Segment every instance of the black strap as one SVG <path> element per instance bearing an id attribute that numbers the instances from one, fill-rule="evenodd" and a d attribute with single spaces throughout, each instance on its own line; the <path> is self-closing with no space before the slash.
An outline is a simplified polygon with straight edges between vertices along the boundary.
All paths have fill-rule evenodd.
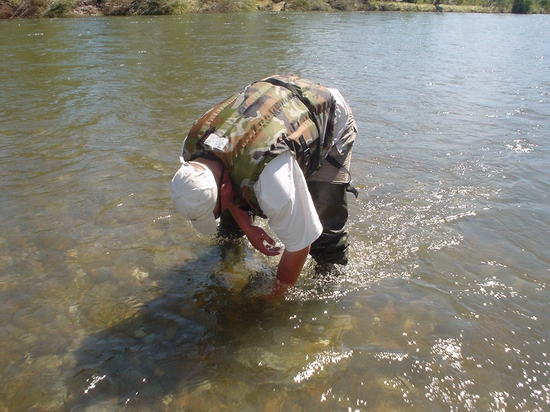
<path id="1" fill-rule="evenodd" d="M 317 119 L 314 115 L 317 111 L 316 107 L 304 96 L 302 88 L 297 85 L 293 83 L 287 82 L 277 78 L 269 78 L 262 80 L 273 85 L 281 87 L 288 89 L 292 93 L 307 107 L 310 112 L 312 116 L 312 120 L 317 128 L 319 136 L 320 141 L 322 132 L 321 128 L 317 121 Z"/>
<path id="2" fill-rule="evenodd" d="M 351 174 L 349 170 L 343 166 L 340 162 L 330 155 L 329 154 L 326 158 L 326 159 L 329 163 L 338 169 L 343 169 L 350 177 L 350 181 L 351 179 Z M 352 193 L 357 199 L 359 194 L 359 193 L 357 189 L 352 186 L 351 185 L 349 181 L 346 185 L 346 191 Z"/>
<path id="3" fill-rule="evenodd" d="M 306 141 L 303 136 L 300 136 L 299 139 L 300 142 L 300 146 L 302 150 L 303 162 L 305 166 L 309 169 L 310 159 L 311 155 L 311 151 Z"/>

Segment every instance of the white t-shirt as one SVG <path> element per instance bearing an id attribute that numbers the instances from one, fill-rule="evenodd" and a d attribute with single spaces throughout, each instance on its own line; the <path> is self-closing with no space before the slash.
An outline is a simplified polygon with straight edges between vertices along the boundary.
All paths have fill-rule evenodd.
<path id="1" fill-rule="evenodd" d="M 270 227 L 284 245 L 286 250 L 293 252 L 300 250 L 314 242 L 320 235 L 323 229 L 307 186 L 305 178 L 293 154 L 289 151 L 282 154 L 271 160 L 261 174 L 254 187 L 255 194 L 262 210 L 268 218 L 268 222 Z M 351 111 L 338 89 L 329 89 L 336 101 L 335 139 L 334 144 L 340 153 L 343 153 L 344 148 L 347 143 L 341 137 L 347 125 L 348 117 Z"/>
<path id="2" fill-rule="evenodd" d="M 293 252 L 300 250 L 308 246 L 319 237 L 323 229 L 307 187 L 305 178 L 293 154 L 289 151 L 278 156 L 269 163 L 259 177 L 254 189 L 260 207 L 268 218 L 268 222 L 270 227 L 284 245 L 286 250 Z"/>

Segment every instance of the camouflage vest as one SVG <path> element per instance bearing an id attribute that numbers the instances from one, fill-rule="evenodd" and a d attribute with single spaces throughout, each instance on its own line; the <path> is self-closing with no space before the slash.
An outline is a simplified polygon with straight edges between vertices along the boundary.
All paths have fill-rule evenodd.
<path id="1" fill-rule="evenodd" d="M 322 162 L 329 152 L 333 142 L 335 100 L 329 90 L 319 84 L 293 76 L 273 76 L 249 85 L 210 110 L 195 122 L 184 142 L 183 149 L 183 157 L 187 162 L 207 153 L 221 160 L 230 174 L 238 201 L 258 215 L 263 215 L 253 190 L 254 185 L 267 164 L 278 155 L 290 149 L 294 154 L 306 178 L 320 168 Z"/>

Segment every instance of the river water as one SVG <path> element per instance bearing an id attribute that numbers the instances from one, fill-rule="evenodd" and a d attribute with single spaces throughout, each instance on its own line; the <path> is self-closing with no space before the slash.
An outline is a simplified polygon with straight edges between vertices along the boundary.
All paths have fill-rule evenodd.
<path id="1" fill-rule="evenodd" d="M 373 13 L 255 13 L 241 14 L 0 21 L 0 411 L 78 411 L 306 411 L 541 411 L 550 409 L 550 201 L 550 19 L 546 16 Z M 277 259 L 262 257 L 243 242 L 229 242 L 199 235 L 172 207 L 168 190 L 183 139 L 195 118 L 244 84 L 275 73 L 295 73 L 340 89 L 354 110 L 360 133 L 354 149 L 353 178 L 361 197 L 350 200 L 351 263 L 344 269 L 319 276 L 309 261 L 294 289 L 277 305 L 267 305 L 258 297 L 273 278 Z"/>

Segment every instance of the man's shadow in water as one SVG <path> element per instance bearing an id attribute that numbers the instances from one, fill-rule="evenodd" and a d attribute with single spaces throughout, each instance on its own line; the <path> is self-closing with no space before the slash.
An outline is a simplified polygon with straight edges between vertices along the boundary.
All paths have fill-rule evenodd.
<path id="1" fill-rule="evenodd" d="M 265 302 L 258 291 L 265 291 L 266 285 L 272 281 L 272 275 L 265 273 L 254 278 L 261 284 L 244 287 L 253 293 L 242 290 L 236 293 L 219 281 L 220 261 L 213 262 L 212 254 L 208 255 L 206 251 L 202 258 L 188 262 L 159 275 L 173 282 L 162 296 L 149 302 L 135 315 L 122 323 L 97 333 L 87 338 L 76 352 L 76 365 L 69 377 L 66 410 L 71 411 L 83 410 L 92 405 L 105 405 L 109 409 L 117 405 L 132 408 L 138 406 L 152 407 L 173 392 L 184 390 L 189 393 L 219 376 L 218 366 L 231 361 L 231 357 L 246 334 L 261 323 L 274 318 L 278 308 Z M 228 240 L 212 247 L 221 249 L 222 264 L 228 264 L 243 259 L 244 247 L 238 242 Z"/>

